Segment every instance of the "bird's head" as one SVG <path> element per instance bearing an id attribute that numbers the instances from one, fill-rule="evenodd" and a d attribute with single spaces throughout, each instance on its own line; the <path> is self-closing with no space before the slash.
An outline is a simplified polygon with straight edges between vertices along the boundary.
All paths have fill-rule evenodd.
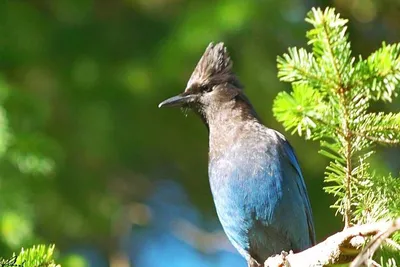
<path id="1" fill-rule="evenodd" d="M 183 93 L 168 99 L 160 103 L 158 107 L 179 107 L 190 108 L 203 113 L 207 108 L 220 105 L 231 100 L 241 93 L 242 87 L 237 78 L 232 71 L 232 67 L 233 63 L 230 58 L 226 48 L 223 43 L 214 44 L 210 42 L 204 53 L 191 76 Z"/>

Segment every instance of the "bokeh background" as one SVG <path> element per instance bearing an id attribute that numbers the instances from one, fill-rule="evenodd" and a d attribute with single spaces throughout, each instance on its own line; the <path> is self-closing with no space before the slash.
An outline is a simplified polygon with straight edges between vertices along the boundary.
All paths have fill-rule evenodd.
<path id="1" fill-rule="evenodd" d="M 389 43 L 400 41 L 400 0 L 360 0 L 310 1 L 302 0 L 260 1 L 226 0 L 216 1 L 152 0 L 0 0 L 0 256 L 9 257 L 13 251 L 38 243 L 55 243 L 58 250 L 59 260 L 65 266 L 157 267 L 174 266 L 246 266 L 244 262 L 225 238 L 216 216 L 209 188 L 207 174 L 207 130 L 193 114 L 186 116 L 177 109 L 157 109 L 158 102 L 183 90 L 197 61 L 210 41 L 224 41 L 230 50 L 236 72 L 246 87 L 246 92 L 266 124 L 283 132 L 283 128 L 272 116 L 271 105 L 277 93 L 291 88 L 277 80 L 276 57 L 286 51 L 288 46 L 306 46 L 305 31 L 310 28 L 304 21 L 305 14 L 312 7 L 334 6 L 344 17 L 350 18 L 349 28 L 354 54 L 366 56 L 379 47 L 383 40 Z M 341 228 L 341 220 L 329 206 L 334 200 L 323 192 L 323 176 L 327 161 L 318 154 L 318 144 L 285 133 L 296 149 L 305 177 L 313 209 L 318 241 Z M 399 149 L 384 148 L 375 159 L 375 168 L 397 174 L 400 170 Z M 393 104 L 375 106 L 378 110 L 399 111 L 400 104 L 398 100 Z"/>

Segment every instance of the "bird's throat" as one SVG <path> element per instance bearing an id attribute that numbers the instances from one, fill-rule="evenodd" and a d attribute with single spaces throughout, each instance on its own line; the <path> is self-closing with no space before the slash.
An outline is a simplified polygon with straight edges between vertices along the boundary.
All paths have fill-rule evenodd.
<path id="1" fill-rule="evenodd" d="M 244 138 L 249 135 L 252 130 L 252 125 L 259 124 L 260 122 L 254 110 L 249 102 L 235 99 L 230 102 L 227 102 L 216 107 L 209 107 L 210 109 L 205 111 L 205 117 L 204 121 L 209 129 L 209 142 L 210 156 L 217 155 L 222 153 Z"/>

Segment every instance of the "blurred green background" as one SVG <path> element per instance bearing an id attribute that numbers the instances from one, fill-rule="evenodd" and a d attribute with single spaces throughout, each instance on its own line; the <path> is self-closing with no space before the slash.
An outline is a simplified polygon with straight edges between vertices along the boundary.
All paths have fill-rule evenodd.
<path id="1" fill-rule="evenodd" d="M 67 256 L 74 254 L 85 256 L 87 266 L 181 266 L 178 262 L 148 263 L 151 258 L 170 248 L 168 255 L 177 254 L 179 245 L 191 247 L 197 253 L 193 259 L 201 263 L 182 266 L 220 266 L 213 256 L 218 251 L 228 251 L 229 255 L 236 253 L 226 241 L 216 218 L 207 178 L 207 130 L 191 112 L 186 118 L 178 109 L 160 110 L 156 107 L 162 100 L 183 90 L 197 61 L 210 41 L 224 41 L 234 61 L 234 68 L 245 87 L 246 92 L 267 126 L 285 132 L 272 116 L 272 102 L 279 91 L 291 89 L 277 80 L 276 57 L 286 51 L 289 46 L 306 46 L 305 31 L 310 28 L 303 19 L 311 7 L 333 6 L 345 17 L 350 19 L 349 28 L 354 54 L 366 57 L 385 41 L 389 43 L 400 41 L 400 0 L 356 0 L 308 1 L 304 0 L 260 1 L 227 0 L 217 1 L 150 0 L 0 0 L 0 256 L 9 257 L 12 251 L 37 243 L 55 243 L 65 266 L 86 266 L 79 258 Z M 318 144 L 285 133 L 297 152 L 305 177 L 313 209 L 318 241 L 341 228 L 341 220 L 329 206 L 333 199 L 322 191 L 324 171 L 327 161 L 318 154 Z M 376 167 L 397 174 L 400 170 L 398 149 L 383 149 L 376 161 Z M 165 232 L 181 241 L 174 248 L 158 238 Z M 164 244 L 148 255 L 138 251 L 153 244 Z M 382 110 L 400 110 L 398 102 L 376 108 Z M 217 244 L 215 250 L 207 250 L 211 244 Z M 207 257 L 214 258 L 204 263 Z"/>

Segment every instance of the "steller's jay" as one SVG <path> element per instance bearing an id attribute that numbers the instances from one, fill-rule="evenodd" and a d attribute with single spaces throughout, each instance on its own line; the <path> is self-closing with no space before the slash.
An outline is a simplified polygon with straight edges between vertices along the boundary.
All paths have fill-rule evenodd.
<path id="1" fill-rule="evenodd" d="M 231 242 L 247 261 L 249 267 L 261 266 L 269 256 L 291 250 L 298 252 L 315 244 L 315 235 L 311 209 L 305 185 L 299 165 L 292 147 L 282 134 L 263 125 L 248 99 L 243 92 L 243 88 L 232 70 L 232 62 L 223 43 L 216 44 L 210 43 L 196 67 L 183 93 L 162 102 L 159 107 L 176 106 L 190 108 L 201 117 L 209 131 L 209 177 L 211 189 L 217 213 L 224 230 Z"/>

